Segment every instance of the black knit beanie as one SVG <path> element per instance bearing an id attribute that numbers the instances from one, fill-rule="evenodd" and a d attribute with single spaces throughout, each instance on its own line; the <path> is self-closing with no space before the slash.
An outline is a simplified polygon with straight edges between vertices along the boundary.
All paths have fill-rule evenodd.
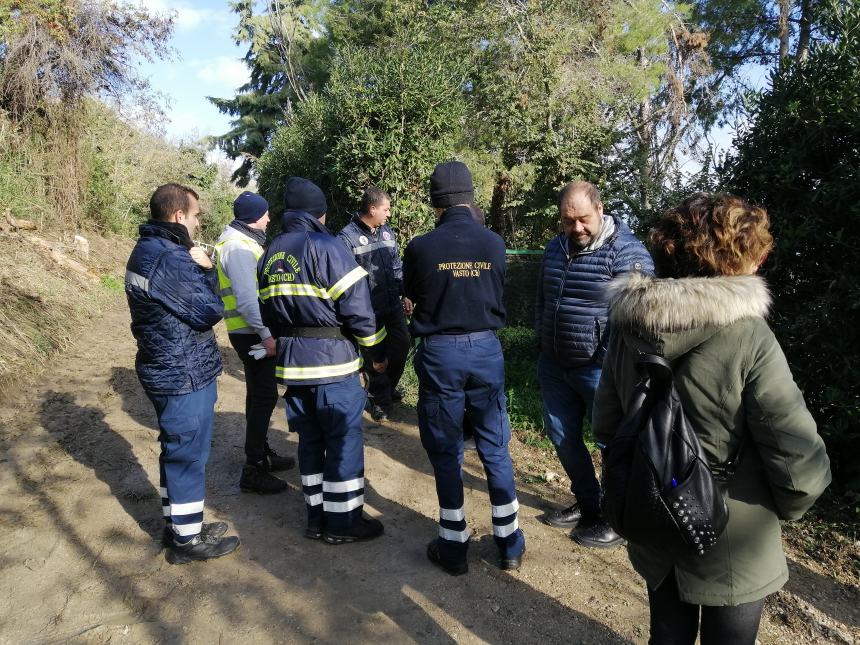
<path id="1" fill-rule="evenodd" d="M 464 163 L 457 161 L 438 163 L 430 177 L 430 195 L 432 207 L 445 208 L 460 204 L 471 204 L 474 200 L 474 188 L 470 171 Z"/>
<path id="2" fill-rule="evenodd" d="M 305 211 L 318 219 L 327 212 L 327 204 L 324 194 L 321 189 L 312 182 L 306 179 L 298 177 L 291 177 L 287 182 L 284 194 L 284 205 L 287 210 L 296 210 Z"/>
<path id="3" fill-rule="evenodd" d="M 250 224 L 257 222 L 269 209 L 268 202 L 260 195 L 247 191 L 245 191 L 238 196 L 233 204 L 233 208 L 234 218 L 243 222 Z"/>

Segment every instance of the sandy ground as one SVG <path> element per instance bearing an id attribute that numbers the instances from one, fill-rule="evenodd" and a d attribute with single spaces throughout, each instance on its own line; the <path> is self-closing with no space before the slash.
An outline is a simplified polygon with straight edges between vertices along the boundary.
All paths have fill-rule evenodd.
<path id="1" fill-rule="evenodd" d="M 520 485 L 521 521 L 529 547 L 521 572 L 502 572 L 496 567 L 485 481 L 475 454 L 469 452 L 465 468 L 467 517 L 476 534 L 470 553 L 470 574 L 454 579 L 427 563 L 424 545 L 434 536 L 437 510 L 432 475 L 409 408 L 399 407 L 398 422 L 366 423 L 367 512 L 385 522 L 386 535 L 370 543 L 336 546 L 303 538 L 304 506 L 296 470 L 285 474 L 291 488 L 284 494 L 268 497 L 240 493 L 238 482 L 242 460 L 244 387 L 240 364 L 221 333 L 225 372 L 220 380 L 213 448 L 207 479 L 207 518 L 227 521 L 243 540 L 238 553 L 216 561 L 179 566 L 168 565 L 160 548 L 161 516 L 156 484 L 158 449 L 153 411 L 134 374 L 134 346 L 122 297 L 71 349 L 55 357 L 35 385 L 22 384 L 22 394 L 0 406 L 0 643 L 229 643 L 233 642 L 346 643 L 394 642 L 445 643 L 647 643 L 648 614 L 644 586 L 629 566 L 624 549 L 593 551 L 577 547 L 564 533 L 538 523 L 537 515 L 568 500 L 559 486 Z M 760 636 L 760 643 L 854 642 L 860 634 L 860 596 L 855 585 L 841 585 L 809 563 L 792 560 L 793 582 L 770 603 Z M 280 404 L 271 431 L 271 443 L 283 452 L 294 453 L 296 437 L 288 433 Z M 519 474 L 540 467 L 548 458 L 514 440 L 512 447 Z"/>

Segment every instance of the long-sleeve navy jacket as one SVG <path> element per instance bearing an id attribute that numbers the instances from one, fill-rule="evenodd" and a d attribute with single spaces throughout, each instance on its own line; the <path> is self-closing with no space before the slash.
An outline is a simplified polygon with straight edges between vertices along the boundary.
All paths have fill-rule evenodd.
<path id="1" fill-rule="evenodd" d="M 140 237 L 127 263 L 125 289 L 132 319 L 131 329 L 138 345 L 136 368 L 141 384 L 148 393 L 159 395 L 180 395 L 197 391 L 208 385 L 222 372 L 222 362 L 212 327 L 223 317 L 223 304 L 216 291 L 216 273 L 214 269 L 205 270 L 193 261 L 187 248 L 173 231 L 155 220 L 139 227 Z"/>
<path id="2" fill-rule="evenodd" d="M 606 288 L 611 279 L 625 272 L 636 271 L 653 276 L 654 264 L 648 252 L 623 221 L 614 216 L 615 232 L 603 245 L 592 251 L 570 252 L 567 237 L 562 234 L 550 240 L 545 249 L 539 277 L 535 311 L 536 319 L 536 330 L 542 354 L 563 366 L 573 367 L 602 362 L 608 341 L 608 302 Z"/>
<path id="3" fill-rule="evenodd" d="M 496 330 L 504 326 L 506 313 L 503 301 L 505 273 L 505 246 L 501 237 L 476 222 L 467 207 L 457 206 L 446 209 L 435 229 L 410 241 L 404 253 L 404 293 L 415 305 L 410 328 L 416 338 L 438 334 L 460 334 L 488 330 Z"/>
<path id="4" fill-rule="evenodd" d="M 300 211 L 287 211 L 281 221 L 283 233 L 274 239 L 258 263 L 258 283 L 263 321 L 278 340 L 277 380 L 288 385 L 316 385 L 340 381 L 356 372 L 361 364 L 356 345 L 360 348 L 367 359 L 382 363 L 385 357 L 384 344 L 385 328 L 377 329 L 364 269 L 359 267 L 343 243 L 335 237 L 313 215 Z M 344 338 L 321 338 L 298 335 L 292 332 L 297 328 L 339 328 Z"/>
<path id="5" fill-rule="evenodd" d="M 367 271 L 372 303 L 379 323 L 392 317 L 399 317 L 402 310 L 401 297 L 403 289 L 403 276 L 402 265 L 394 233 L 386 223 L 373 230 L 363 222 L 358 214 L 337 235 L 348 247 L 358 264 Z"/>

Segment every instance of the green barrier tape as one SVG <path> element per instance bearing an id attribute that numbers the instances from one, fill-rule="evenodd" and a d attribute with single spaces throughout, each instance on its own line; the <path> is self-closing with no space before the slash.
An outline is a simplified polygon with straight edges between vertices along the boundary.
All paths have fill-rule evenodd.
<path id="1" fill-rule="evenodd" d="M 541 250 L 518 250 L 506 249 L 506 255 L 543 255 L 545 251 Z"/>

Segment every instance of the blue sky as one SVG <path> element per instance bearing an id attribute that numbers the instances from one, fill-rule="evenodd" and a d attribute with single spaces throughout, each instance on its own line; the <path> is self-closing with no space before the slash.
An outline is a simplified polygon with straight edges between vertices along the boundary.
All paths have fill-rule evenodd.
<path id="1" fill-rule="evenodd" d="M 236 47 L 230 37 L 237 22 L 237 16 L 231 12 L 227 0 L 139 0 L 140 4 L 154 13 L 164 14 L 175 11 L 174 34 L 170 44 L 177 52 L 174 60 L 160 60 L 153 63 L 143 62 L 140 66 L 141 75 L 149 78 L 152 88 L 168 97 L 169 106 L 166 110 L 167 121 L 163 124 L 167 135 L 173 139 L 185 139 L 225 133 L 229 128 L 229 117 L 220 114 L 216 108 L 206 100 L 207 96 L 232 97 L 236 89 L 247 81 L 248 71 L 241 59 L 247 47 Z"/>

